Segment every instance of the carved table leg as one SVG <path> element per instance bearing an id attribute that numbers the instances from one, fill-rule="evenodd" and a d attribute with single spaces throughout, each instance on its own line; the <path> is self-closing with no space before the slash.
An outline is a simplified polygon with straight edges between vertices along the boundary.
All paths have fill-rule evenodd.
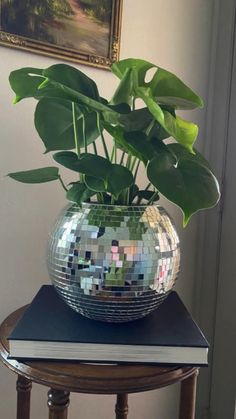
<path id="1" fill-rule="evenodd" d="M 196 393 L 197 377 L 199 372 L 197 369 L 196 372 L 186 379 L 181 382 L 181 387 L 180 406 L 180 410 L 179 419 L 194 419 L 195 417 L 195 411 Z"/>
<path id="2" fill-rule="evenodd" d="M 48 392 L 48 399 L 49 415 L 49 419 L 67 419 L 67 412 L 69 404 L 69 396 L 71 394 L 67 391 L 62 390 L 50 389 Z"/>
<path id="3" fill-rule="evenodd" d="M 117 402 L 115 407 L 116 419 L 127 419 L 128 411 L 128 394 L 118 394 L 117 397 Z"/>
<path id="4" fill-rule="evenodd" d="M 18 375 L 18 378 L 16 383 L 17 395 L 17 419 L 29 419 L 30 417 L 30 394 L 32 386 L 32 382 L 22 376 Z"/>

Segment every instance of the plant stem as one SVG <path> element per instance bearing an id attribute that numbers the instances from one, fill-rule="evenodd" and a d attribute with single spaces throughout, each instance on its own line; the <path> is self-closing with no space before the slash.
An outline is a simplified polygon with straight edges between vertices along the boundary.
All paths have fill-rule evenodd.
<path id="1" fill-rule="evenodd" d="M 147 205 L 151 205 L 154 201 L 156 196 L 158 196 L 158 191 L 155 191 L 151 198 L 148 200 Z"/>
<path id="2" fill-rule="evenodd" d="M 156 121 L 154 118 L 149 125 L 146 130 L 146 133 L 147 137 L 148 137 L 150 133 L 156 122 Z"/>
<path id="3" fill-rule="evenodd" d="M 99 154 L 97 152 L 97 148 L 95 142 L 92 143 L 93 147 L 95 156 L 96 155 Z"/>
<path id="4" fill-rule="evenodd" d="M 126 153 L 124 152 L 126 151 L 123 151 L 121 157 L 120 163 L 118 164 L 122 165 L 123 163 L 124 158 Z"/>
<path id="5" fill-rule="evenodd" d="M 110 159 L 111 163 L 113 160 L 115 149 L 115 145 L 113 142 L 113 145 Z"/>
<path id="6" fill-rule="evenodd" d="M 135 156 L 131 164 L 130 170 L 131 170 L 132 173 L 134 168 L 134 167 L 136 163 L 137 159 Z"/>
<path id="7" fill-rule="evenodd" d="M 82 124 L 83 140 L 85 149 L 85 153 L 87 153 L 88 149 L 87 144 L 87 140 L 85 126 L 85 119 L 83 114 L 82 119 Z"/>
<path id="8" fill-rule="evenodd" d="M 117 148 L 114 140 L 113 144 L 112 151 L 110 159 L 110 160 L 112 163 L 114 158 L 114 163 L 117 164 Z"/>
<path id="9" fill-rule="evenodd" d="M 97 199 L 98 203 L 103 203 L 103 198 L 102 193 L 97 193 Z"/>
<path id="10" fill-rule="evenodd" d="M 115 152 L 115 164 L 117 164 L 117 148 L 115 143 L 114 142 Z"/>
<path id="11" fill-rule="evenodd" d="M 76 151 L 78 158 L 80 157 L 80 148 L 78 136 L 77 131 L 77 126 L 76 111 L 75 104 L 76 103 L 72 102 L 72 108 L 73 124 L 74 136 Z"/>
<path id="12" fill-rule="evenodd" d="M 129 205 L 130 193 L 130 188 L 127 189 L 126 200 L 126 204 Z"/>
<path id="13" fill-rule="evenodd" d="M 134 177 L 134 183 L 136 183 L 137 173 L 138 175 L 139 166 L 141 161 L 139 159 L 135 170 Z"/>
<path id="14" fill-rule="evenodd" d="M 104 137 L 102 131 L 100 123 L 100 119 L 98 111 L 97 113 L 97 125 L 98 131 L 99 131 L 103 146 L 106 158 L 110 161 L 108 150 L 106 145 Z"/>
<path id="15" fill-rule="evenodd" d="M 60 175 L 59 176 L 58 178 L 64 190 L 67 192 L 68 190 L 65 185 Z"/>
<path id="16" fill-rule="evenodd" d="M 148 190 L 151 185 L 151 182 L 149 182 L 147 186 L 146 186 L 144 190 L 146 190 L 144 191 Z"/>
<path id="17" fill-rule="evenodd" d="M 107 159 L 109 160 L 109 155 L 107 147 L 105 141 L 102 131 L 100 131 L 101 138 L 104 149 L 105 154 Z"/>
<path id="18" fill-rule="evenodd" d="M 127 167 L 130 171 L 131 160 L 131 156 L 132 155 L 128 154 L 126 165 L 126 169 Z"/>
<path id="19" fill-rule="evenodd" d="M 120 195 L 121 200 L 121 204 L 124 205 L 126 204 L 126 199 L 127 193 L 126 195 L 126 190 L 123 190 Z"/>
<path id="20" fill-rule="evenodd" d="M 133 96 L 132 103 L 132 110 L 135 110 L 135 102 L 136 98 L 134 97 Z"/>

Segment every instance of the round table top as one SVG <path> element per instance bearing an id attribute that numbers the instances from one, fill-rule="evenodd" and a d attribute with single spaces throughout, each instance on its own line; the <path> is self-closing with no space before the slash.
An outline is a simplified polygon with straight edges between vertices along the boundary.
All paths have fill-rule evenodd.
<path id="1" fill-rule="evenodd" d="M 109 365 L 100 364 L 84 363 L 77 361 L 49 361 L 45 360 L 29 361 L 20 361 L 13 359 L 8 359 L 9 351 L 9 346 L 7 338 L 24 312 L 27 306 L 17 310 L 8 316 L 3 322 L 0 327 L 0 358 L 5 365 L 16 373 L 34 382 L 57 389 L 61 389 L 76 392 L 98 394 L 115 394 L 139 392 L 161 388 L 182 380 L 194 374 L 198 368 L 196 367 L 164 366 L 145 364 L 115 364 Z"/>

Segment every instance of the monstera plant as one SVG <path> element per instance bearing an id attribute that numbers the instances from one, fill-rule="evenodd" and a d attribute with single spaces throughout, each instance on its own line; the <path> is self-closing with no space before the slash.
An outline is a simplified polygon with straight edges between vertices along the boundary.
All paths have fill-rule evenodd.
<path id="1" fill-rule="evenodd" d="M 187 224 L 191 216 L 199 210 L 214 206 L 219 198 L 219 190 L 217 181 L 204 157 L 194 148 L 198 132 L 197 125 L 177 115 L 178 110 L 189 110 L 203 106 L 202 99 L 172 73 L 141 59 L 126 59 L 113 64 L 112 71 L 120 80 L 114 94 L 108 99 L 101 97 L 95 82 L 78 69 L 64 64 L 57 64 L 45 69 L 24 68 L 11 72 L 10 83 L 16 95 L 15 104 L 28 97 L 37 99 L 35 114 L 35 127 L 45 146 L 45 153 L 51 153 L 56 164 L 50 167 L 37 168 L 21 172 L 9 173 L 10 177 L 21 182 L 32 183 L 59 181 L 66 192 L 67 198 L 70 202 L 61 213 L 50 236 L 47 249 L 48 270 L 54 286 L 66 303 L 81 314 L 97 320 L 120 322 L 134 320 L 147 314 L 158 306 L 172 289 L 179 271 L 180 261 L 180 249 L 178 235 L 170 218 L 164 209 L 156 204 L 161 194 L 181 208 L 183 215 L 183 225 Z M 74 172 L 75 177 L 71 183 L 65 184 L 59 171 L 60 165 Z M 138 185 L 141 174 L 143 189 Z"/>
<path id="2" fill-rule="evenodd" d="M 78 204 L 95 200 L 99 203 L 126 205 L 134 205 L 145 203 L 149 205 L 158 200 L 160 193 L 182 209 L 185 226 L 192 215 L 199 210 L 214 206 L 219 198 L 219 190 L 217 181 L 204 157 L 196 150 L 195 143 L 198 133 L 197 125 L 177 115 L 177 110 L 190 110 L 204 105 L 202 99 L 188 87 L 174 74 L 149 62 L 139 59 L 126 59 L 113 64 L 111 70 L 120 81 L 113 95 L 108 99 L 101 97 L 95 82 L 78 69 L 65 64 L 57 64 L 45 69 L 31 68 L 22 68 L 10 73 L 10 83 L 15 95 L 15 104 L 28 97 L 37 99 L 35 114 L 35 127 L 45 146 L 45 153 L 53 152 L 52 157 L 55 162 L 77 173 L 73 182 L 67 185 L 63 182 L 58 166 L 40 168 L 8 174 L 14 179 L 26 183 L 37 183 L 59 180 L 66 192 L 67 199 Z M 145 173 L 146 187 L 142 190 L 137 183 L 137 175 L 140 170 Z M 151 68 L 154 73 L 151 80 L 147 80 L 147 74 Z M 174 142 L 166 141 L 170 136 Z"/>

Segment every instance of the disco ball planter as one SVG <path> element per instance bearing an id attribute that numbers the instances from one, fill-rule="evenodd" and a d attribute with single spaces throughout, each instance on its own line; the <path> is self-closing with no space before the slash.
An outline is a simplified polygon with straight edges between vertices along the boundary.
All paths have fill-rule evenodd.
<path id="1" fill-rule="evenodd" d="M 69 306 L 84 316 L 97 320 L 111 322 L 124 322 L 133 320 L 143 317 L 152 311 L 164 300 L 175 283 L 179 270 L 180 259 L 179 240 L 172 222 L 166 211 L 161 206 L 125 206 L 83 203 L 81 208 L 75 204 L 67 206 L 59 216 L 49 239 L 47 255 L 48 269 L 53 284 L 60 295 Z"/>

